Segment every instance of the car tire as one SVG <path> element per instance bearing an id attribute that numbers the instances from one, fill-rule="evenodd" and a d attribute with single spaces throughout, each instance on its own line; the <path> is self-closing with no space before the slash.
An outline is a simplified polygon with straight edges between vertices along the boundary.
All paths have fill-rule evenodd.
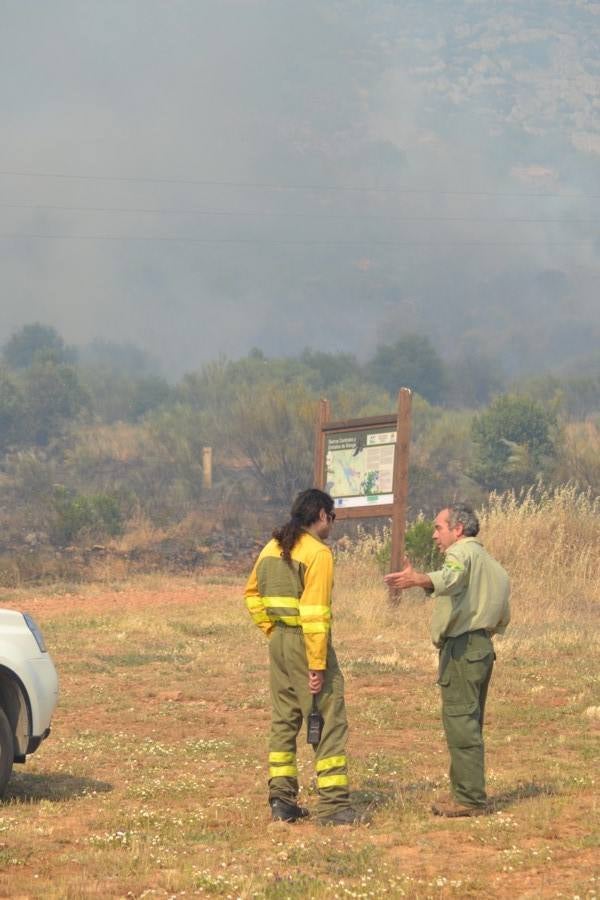
<path id="1" fill-rule="evenodd" d="M 3 796 L 9 779 L 11 774 L 14 760 L 14 738 L 11 726 L 3 709 L 0 708 L 0 797 Z"/>

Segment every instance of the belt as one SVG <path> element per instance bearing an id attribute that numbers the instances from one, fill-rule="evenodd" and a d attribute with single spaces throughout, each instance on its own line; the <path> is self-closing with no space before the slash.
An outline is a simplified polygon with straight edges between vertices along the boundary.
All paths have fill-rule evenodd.
<path id="1" fill-rule="evenodd" d="M 289 625 L 284 622 L 280 620 L 275 620 L 273 624 L 277 627 L 279 627 L 289 629 L 297 629 L 301 627 L 302 626 L 296 625 Z"/>
<path id="2" fill-rule="evenodd" d="M 464 632 L 459 635 L 444 637 L 440 640 L 442 644 L 450 640 L 457 640 L 465 635 L 465 634 L 470 635 L 470 634 L 484 636 L 491 638 L 493 634 L 487 629 L 477 629 Z"/>

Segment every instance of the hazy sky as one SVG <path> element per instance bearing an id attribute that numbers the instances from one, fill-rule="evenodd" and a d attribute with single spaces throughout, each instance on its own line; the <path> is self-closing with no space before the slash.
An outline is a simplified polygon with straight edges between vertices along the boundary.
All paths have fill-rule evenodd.
<path id="1" fill-rule="evenodd" d="M 475 345 L 499 355 L 506 366 L 523 371 L 595 351 L 600 340 L 600 2 L 589 0 L 406 0 L 18 0 L 0 0 L 0 264 L 2 272 L 0 342 L 28 321 L 52 324 L 71 343 L 83 344 L 97 337 L 134 343 L 159 357 L 166 373 L 176 376 L 222 353 L 234 358 L 257 346 L 270 355 L 294 355 L 307 346 L 366 354 L 408 330 L 429 333 L 445 356 L 452 357 Z"/>

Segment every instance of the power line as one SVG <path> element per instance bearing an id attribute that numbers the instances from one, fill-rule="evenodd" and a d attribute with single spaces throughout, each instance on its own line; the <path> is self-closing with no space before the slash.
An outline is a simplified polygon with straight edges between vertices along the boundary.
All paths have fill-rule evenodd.
<path id="1" fill-rule="evenodd" d="M 575 241 L 479 241 L 475 240 L 445 241 L 433 240 L 425 241 L 363 240 L 356 240 L 308 239 L 304 240 L 292 239 L 234 238 L 196 238 L 173 236 L 152 236 L 99 234 L 95 235 L 24 233 L 0 233 L 0 240 L 21 240 L 25 239 L 44 240 L 58 240 L 124 242 L 155 242 L 218 245 L 236 244 L 241 245 L 268 245 L 333 246 L 388 246 L 392 247 L 413 246 L 507 246 L 582 246 L 597 240 L 592 238 Z"/>
<path id="2" fill-rule="evenodd" d="M 376 193 L 471 197 L 487 197 L 537 199 L 600 199 L 600 195 L 559 192 L 497 192 L 486 190 L 473 191 L 443 190 L 428 188 L 396 187 L 392 186 L 378 187 L 322 184 L 312 185 L 260 182 L 253 182 L 166 177 L 154 178 L 143 176 L 125 176 L 81 175 L 69 173 L 49 173 L 0 170 L 0 176 L 43 178 L 50 178 L 62 180 L 79 180 L 97 182 L 140 183 L 190 185 L 280 191 L 307 191 L 318 192 L 371 194 Z"/>
<path id="3" fill-rule="evenodd" d="M 353 212 L 332 214 L 324 213 L 283 212 L 268 210 L 207 210 L 196 208 L 111 207 L 48 204 L 0 203 L 0 208 L 11 209 L 67 211 L 78 212 L 101 212 L 155 214 L 160 215 L 188 215 L 224 217 L 228 218 L 243 217 L 262 217 L 307 218 L 317 220 L 378 220 L 408 222 L 440 222 L 534 224 L 599 224 L 600 219 L 568 219 L 549 217 L 524 218 L 518 217 L 419 216 L 399 216 L 392 214 L 358 214 Z"/>

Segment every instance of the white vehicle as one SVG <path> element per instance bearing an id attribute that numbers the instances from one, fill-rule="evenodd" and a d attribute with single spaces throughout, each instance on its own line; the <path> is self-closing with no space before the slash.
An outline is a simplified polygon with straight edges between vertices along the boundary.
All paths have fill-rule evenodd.
<path id="1" fill-rule="evenodd" d="M 58 700 L 58 677 L 51 658 L 47 651 L 41 631 L 29 614 L 7 609 L 0 609 L 0 797 L 4 793 L 14 762 L 24 763 L 27 755 L 33 753 L 50 733 L 51 718 Z"/>

